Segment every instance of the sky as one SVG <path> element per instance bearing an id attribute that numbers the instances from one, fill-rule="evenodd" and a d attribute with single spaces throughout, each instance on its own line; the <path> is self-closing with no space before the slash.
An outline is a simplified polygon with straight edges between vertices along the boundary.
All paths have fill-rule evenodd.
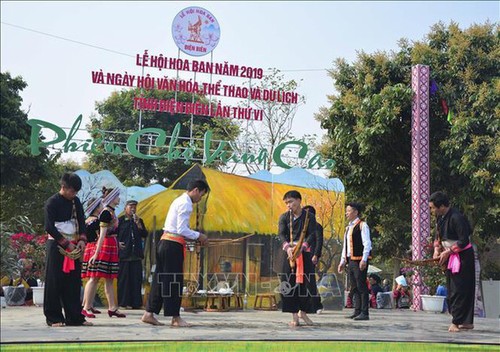
<path id="1" fill-rule="evenodd" d="M 327 96 L 335 93 L 333 82 L 325 70 L 333 68 L 334 59 L 344 58 L 353 63 L 360 51 L 368 52 L 397 50 L 398 39 L 405 38 L 414 41 L 423 40 L 433 24 L 441 21 L 447 24 L 454 20 L 463 29 L 474 23 L 498 22 L 500 18 L 500 1 L 483 2 L 479 1 L 367 2 L 291 1 L 239 2 L 129 1 L 96 2 L 72 1 L 35 2 L 1 1 L 1 72 L 9 71 L 13 76 L 22 76 L 29 86 L 21 93 L 24 111 L 29 111 L 28 118 L 44 120 L 63 127 L 70 127 L 76 117 L 83 114 L 83 124 L 89 123 L 89 116 L 95 112 L 95 102 L 103 100 L 120 87 L 92 84 L 91 71 L 141 74 L 141 68 L 135 64 L 135 55 L 147 51 L 171 57 L 177 56 L 178 50 L 172 37 L 172 21 L 181 10 L 193 6 L 203 7 L 214 15 L 220 26 L 221 38 L 213 53 L 214 62 L 244 65 L 265 69 L 276 68 L 285 73 L 285 78 L 300 81 L 297 92 L 305 96 L 307 102 L 298 109 L 291 133 L 299 137 L 305 134 L 325 135 L 314 115 L 323 106 L 328 106 Z M 210 55 L 194 58 L 181 53 L 182 59 L 210 61 Z M 85 156 L 78 152 L 67 156 L 78 161 Z M 176 72 L 170 70 L 161 74 L 174 77 Z M 229 98 L 232 106 L 237 106 L 237 100 Z M 227 77 L 215 77 L 228 83 Z M 150 73 L 159 76 L 157 69 Z"/>

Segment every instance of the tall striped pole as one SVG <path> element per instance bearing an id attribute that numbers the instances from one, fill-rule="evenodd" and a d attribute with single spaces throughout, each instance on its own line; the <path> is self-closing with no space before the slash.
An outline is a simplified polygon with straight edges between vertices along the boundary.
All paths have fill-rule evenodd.
<path id="1" fill-rule="evenodd" d="M 423 65 L 417 65 L 412 67 L 412 89 L 413 93 L 412 108 L 412 132 L 411 136 L 412 150 L 412 260 L 419 260 L 423 259 L 423 248 L 430 235 L 430 212 L 429 208 L 430 186 L 429 155 L 429 81 L 430 71 L 429 66 Z M 425 293 L 420 273 L 416 270 L 412 284 L 413 294 L 413 310 L 421 310 L 421 294 Z"/>

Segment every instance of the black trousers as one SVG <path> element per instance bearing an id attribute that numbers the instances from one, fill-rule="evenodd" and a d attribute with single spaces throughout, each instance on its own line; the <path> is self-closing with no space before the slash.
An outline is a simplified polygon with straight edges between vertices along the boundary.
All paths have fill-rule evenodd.
<path id="1" fill-rule="evenodd" d="M 310 281 L 309 279 L 310 285 L 309 289 L 311 296 L 311 300 L 310 304 L 312 305 L 310 310 L 313 312 L 317 312 L 319 309 L 323 309 L 323 306 L 321 302 L 321 296 L 318 294 L 316 277 L 315 273 L 316 271 L 316 267 L 313 263 L 313 271 L 311 275 L 310 276 Z"/>
<path id="2" fill-rule="evenodd" d="M 67 274 L 62 271 L 64 256 L 59 253 L 58 247 L 56 241 L 52 240 L 48 240 L 46 244 L 47 255 L 46 262 L 45 284 L 44 295 L 44 303 L 43 308 L 46 322 L 49 326 L 55 323 L 64 323 L 69 326 L 78 326 L 83 324 L 85 318 L 81 313 L 81 307 L 80 296 L 82 283 L 81 276 L 81 261 L 75 260 L 75 270 L 71 271 Z M 64 309 L 64 316 L 61 310 Z"/>
<path id="3" fill-rule="evenodd" d="M 369 295 L 367 283 L 367 275 L 368 261 L 366 267 L 363 271 L 359 269 L 360 260 L 350 260 L 348 257 L 348 269 L 347 267 L 351 287 L 350 288 L 353 296 L 354 314 L 358 315 L 362 313 L 368 315 L 369 301 Z"/>
<path id="4" fill-rule="evenodd" d="M 142 291 L 143 272 L 142 261 L 140 260 L 126 261 L 121 261 L 120 259 L 119 266 L 117 287 L 118 295 L 118 300 L 119 306 L 124 307 L 140 308 L 142 305 Z"/>
<path id="5" fill-rule="evenodd" d="M 176 242 L 167 240 L 160 240 L 156 255 L 156 269 L 153 278 L 151 289 L 146 308 L 147 312 L 158 314 L 163 306 L 164 312 L 164 316 L 178 317 L 180 314 L 180 310 L 182 298 L 184 249 L 182 245 Z"/>
<path id="6" fill-rule="evenodd" d="M 298 313 L 299 310 L 309 313 L 315 312 L 314 305 L 312 299 L 313 294 L 311 291 L 311 282 L 314 275 L 314 268 L 311 259 L 312 257 L 310 253 L 303 252 L 304 260 L 304 282 L 301 284 L 296 283 L 295 269 L 291 270 L 288 259 L 285 255 L 282 267 L 282 271 L 280 275 L 280 292 L 282 300 L 282 312 L 294 313 Z"/>
<path id="7" fill-rule="evenodd" d="M 446 270 L 446 274 L 448 291 L 447 301 L 449 311 L 452 316 L 452 323 L 456 325 L 467 324 L 473 324 L 475 299 L 475 265 L 473 248 L 470 248 L 459 253 L 461 265 L 460 273 L 452 274 L 450 270 Z"/>

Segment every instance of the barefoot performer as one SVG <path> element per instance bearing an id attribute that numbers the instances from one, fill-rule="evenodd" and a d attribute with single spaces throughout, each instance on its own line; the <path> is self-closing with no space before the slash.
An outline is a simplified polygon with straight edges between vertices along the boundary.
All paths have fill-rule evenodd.
<path id="1" fill-rule="evenodd" d="M 45 205 L 45 229 L 48 234 L 48 240 L 46 244 L 47 255 L 46 266 L 46 278 L 43 309 L 47 325 L 53 327 L 91 325 L 81 313 L 80 300 L 80 290 L 82 283 L 80 275 L 81 269 L 80 257 L 84 250 L 86 241 L 85 228 L 85 221 L 83 207 L 79 199 L 76 195 L 81 188 L 82 182 L 79 176 L 73 173 L 65 173 L 60 182 L 61 187 L 59 192 L 49 198 Z M 61 309 L 64 309 L 64 316 Z"/>
<path id="2" fill-rule="evenodd" d="M 181 298 L 183 285 L 183 265 L 186 239 L 197 240 L 203 245 L 209 242 L 205 234 L 189 229 L 189 222 L 194 203 L 198 203 L 209 190 L 208 184 L 203 180 L 193 180 L 188 183 L 187 191 L 173 201 L 170 207 L 165 221 L 163 234 L 157 248 L 156 261 L 156 269 L 154 274 L 150 293 L 146 307 L 146 311 L 141 320 L 152 325 L 165 325 L 154 317 L 154 313 L 158 315 L 163 305 L 164 316 L 172 316 L 171 326 L 186 327 L 191 326 L 180 317 Z"/>
<path id="3" fill-rule="evenodd" d="M 299 192 L 294 189 L 285 193 L 283 199 L 288 209 L 288 211 L 280 216 L 278 234 L 282 243 L 282 249 L 288 254 L 283 262 L 280 280 L 280 290 L 283 304 L 282 311 L 292 313 L 292 321 L 288 324 L 293 327 L 299 326 L 299 318 L 303 319 L 307 326 L 314 324 L 306 314 L 314 312 L 314 308 L 312 304 L 311 294 L 308 290 L 310 278 L 314 274 L 311 253 L 307 251 L 310 247 L 316 243 L 316 222 L 315 215 L 301 208 L 301 196 Z"/>
<path id="4" fill-rule="evenodd" d="M 439 259 L 439 264 L 447 266 L 446 275 L 448 292 L 447 299 L 450 314 L 452 315 L 452 323 L 447 331 L 452 332 L 473 329 L 475 284 L 475 268 L 474 253 L 470 240 L 471 228 L 466 218 L 455 208 L 451 208 L 448 196 L 442 192 L 436 192 L 431 195 L 429 204 L 431 212 L 437 219 L 437 236 L 434 242 L 434 253 L 433 258 Z"/>

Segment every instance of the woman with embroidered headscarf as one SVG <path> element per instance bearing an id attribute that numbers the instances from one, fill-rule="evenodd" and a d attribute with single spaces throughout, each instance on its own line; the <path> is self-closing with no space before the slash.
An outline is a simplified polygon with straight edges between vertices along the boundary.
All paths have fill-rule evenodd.
<path id="1" fill-rule="evenodd" d="M 105 292 L 108 303 L 108 317 L 115 316 L 119 318 L 123 318 L 127 316 L 119 311 L 115 299 L 113 281 L 117 278 L 119 263 L 117 234 L 118 220 L 115 214 L 115 208 L 120 202 L 120 191 L 118 188 L 110 189 L 103 187 L 103 198 L 102 202 L 104 207 L 103 211 L 99 214 L 99 234 L 94 253 L 88 260 L 87 273 L 89 280 L 86 286 L 89 292 L 85 299 L 85 305 L 81 313 L 87 317 L 95 317 L 91 310 L 91 306 L 95 295 L 96 288 L 98 281 L 101 277 L 105 279 Z"/>
<path id="2" fill-rule="evenodd" d="M 88 271 L 88 260 L 94 255 L 98 237 L 100 231 L 99 222 L 99 215 L 103 209 L 102 202 L 102 198 L 91 198 L 87 203 L 86 213 L 88 217 L 85 222 L 86 224 L 86 229 L 87 243 L 83 257 L 82 264 L 82 270 L 81 275 L 82 279 L 89 278 Z M 97 285 L 86 285 L 82 305 L 84 308 L 86 305 L 87 297 L 94 297 Z M 93 307 L 93 298 L 90 302 L 90 313 L 83 311 L 82 314 L 90 318 L 96 317 L 92 314 L 100 314 L 101 312 Z M 90 287 L 94 290 L 91 292 Z"/>

